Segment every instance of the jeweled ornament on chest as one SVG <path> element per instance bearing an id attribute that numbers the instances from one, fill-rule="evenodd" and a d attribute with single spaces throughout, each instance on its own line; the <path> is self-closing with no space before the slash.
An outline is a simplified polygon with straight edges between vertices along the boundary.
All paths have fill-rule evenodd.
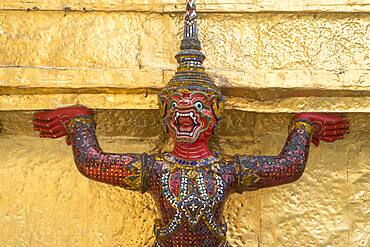
<path id="1" fill-rule="evenodd" d="M 161 181 L 162 181 L 163 194 L 168 201 L 177 212 L 180 217 L 184 217 L 190 225 L 194 227 L 207 213 L 213 216 L 212 209 L 221 201 L 224 196 L 225 192 L 222 178 L 211 170 L 205 169 L 185 169 L 177 168 L 171 171 L 169 170 L 163 172 Z"/>
<path id="2" fill-rule="evenodd" d="M 215 194 L 216 190 L 216 181 L 214 176 L 206 171 L 202 170 L 201 171 L 182 169 L 177 169 L 172 172 L 169 177 L 170 192 L 180 200 L 185 196 L 189 194 L 201 195 L 203 192 L 203 197 L 207 198 L 211 197 Z"/>

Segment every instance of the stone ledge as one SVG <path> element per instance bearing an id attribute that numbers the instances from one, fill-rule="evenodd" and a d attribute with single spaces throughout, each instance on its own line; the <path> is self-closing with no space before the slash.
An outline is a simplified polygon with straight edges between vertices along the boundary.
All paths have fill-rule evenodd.
<path id="1" fill-rule="evenodd" d="M 0 69 L 0 94 L 21 94 L 33 89 L 37 91 L 53 91 L 60 89 L 69 90 L 78 89 L 93 92 L 95 88 L 103 87 L 117 90 L 121 89 L 126 90 L 144 88 L 159 88 L 163 87 L 163 71 L 159 69 L 105 69 L 83 68 L 50 67 L 44 66 L 2 66 Z"/>
<path id="2" fill-rule="evenodd" d="M 329 12 L 370 12 L 370 4 L 360 0 L 356 1 L 343 0 L 325 1 L 323 0 L 314 2 L 309 0 L 297 1 L 293 0 L 283 1 L 270 1 L 266 0 L 258 1 L 232 0 L 234 1 L 222 0 L 214 0 L 210 1 L 198 1 L 198 12 L 235 12 L 239 13 L 244 12 Z M 155 0 L 148 3 L 142 3 L 142 1 L 128 1 L 124 3 L 118 0 L 106 0 L 97 2 L 95 1 L 83 0 L 75 1 L 69 0 L 61 2 L 56 1 L 52 2 L 47 2 L 40 0 L 32 0 L 28 1 L 0 1 L 0 10 L 21 10 L 36 11 L 40 10 L 75 11 L 108 11 L 123 12 L 127 11 L 140 12 L 171 13 L 183 11 L 183 2 L 171 0 L 161 1 Z"/>
<path id="3" fill-rule="evenodd" d="M 87 106 L 94 109 L 157 109 L 157 94 L 63 94 L 50 94 L 46 95 L 4 95 L 0 96 L 0 111 L 53 109 L 59 107 L 79 104 Z M 281 113 L 279 112 L 290 113 L 303 111 L 322 112 L 341 112 L 370 113 L 370 97 L 366 97 L 291 97 L 264 101 L 238 97 L 228 97 L 226 103 L 226 109 L 232 109 L 251 112 L 272 113 Z"/>
<path id="4" fill-rule="evenodd" d="M 29 110 L 50 109 L 69 105 L 82 104 L 97 109 L 157 109 L 157 94 L 172 76 L 175 71 L 162 69 L 108 69 L 56 68 L 30 67 L 26 68 L 12 67 L 0 68 L 0 110 L 8 111 L 13 110 Z M 226 108 L 245 111 L 273 113 L 282 112 L 314 111 L 337 112 L 370 112 L 370 73 L 366 70 L 329 71 L 325 70 L 277 70 L 251 69 L 247 71 L 215 70 L 207 70 L 214 77 L 217 84 L 228 98 Z"/>
<path id="5" fill-rule="evenodd" d="M 28 110 L 51 109 L 64 106 L 80 104 L 96 109 L 157 109 L 157 95 L 153 94 L 148 95 L 142 94 L 49 94 L 45 95 L 41 94 L 39 95 L 0 95 L 0 110 Z"/>
<path id="6" fill-rule="evenodd" d="M 266 101 L 258 101 L 235 97 L 230 97 L 226 106 L 227 109 L 233 109 L 245 111 L 267 113 L 278 113 L 285 112 L 283 113 L 306 112 L 337 112 L 370 113 L 370 97 L 295 97 Z"/>

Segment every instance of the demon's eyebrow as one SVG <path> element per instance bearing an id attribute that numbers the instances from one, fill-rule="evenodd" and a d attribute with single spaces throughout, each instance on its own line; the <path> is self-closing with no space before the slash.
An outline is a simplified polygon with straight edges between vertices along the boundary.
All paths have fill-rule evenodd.
<path id="1" fill-rule="evenodd" d="M 207 94 L 203 92 L 195 92 L 191 93 L 191 95 L 192 99 L 194 96 L 201 96 L 205 98 L 205 100 L 209 101 L 211 99 L 208 94 Z"/>
<path id="2" fill-rule="evenodd" d="M 175 98 L 179 97 L 181 100 L 183 98 L 182 94 L 178 92 L 176 92 L 172 94 L 171 95 L 168 99 L 170 101 L 174 100 L 172 99 Z"/>

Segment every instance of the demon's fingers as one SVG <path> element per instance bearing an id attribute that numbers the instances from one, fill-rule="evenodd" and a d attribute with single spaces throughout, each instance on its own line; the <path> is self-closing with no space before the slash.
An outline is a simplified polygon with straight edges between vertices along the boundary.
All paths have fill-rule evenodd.
<path id="1" fill-rule="evenodd" d="M 51 128 L 57 125 L 61 125 L 59 124 L 65 125 L 65 124 L 68 120 L 68 118 L 67 117 L 63 117 L 61 118 L 57 118 L 53 120 L 49 121 L 40 120 L 36 119 L 33 120 L 33 123 L 35 127 L 42 127 Z"/>
<path id="2" fill-rule="evenodd" d="M 51 128 L 47 127 L 34 126 L 36 127 L 32 128 L 36 131 L 44 132 L 54 134 L 52 133 L 57 133 L 61 131 L 65 131 L 65 127 L 62 125 L 56 125 L 52 127 Z"/>
<path id="3" fill-rule="evenodd" d="M 42 138 L 51 138 L 55 139 L 66 135 L 66 132 L 64 131 L 62 131 L 54 134 L 43 132 L 42 132 L 38 135 Z"/>
<path id="4" fill-rule="evenodd" d="M 338 124 L 330 125 L 326 125 L 324 128 L 324 130 L 328 130 L 341 129 L 348 129 L 350 128 L 350 124 L 348 123 L 340 123 Z"/>
<path id="5" fill-rule="evenodd" d="M 334 130 L 328 130 L 324 131 L 322 135 L 326 137 L 333 136 L 348 134 L 350 132 L 349 129 L 336 129 Z"/>
<path id="6" fill-rule="evenodd" d="M 39 112 L 35 114 L 34 115 L 34 119 L 36 119 L 44 121 L 50 121 L 56 118 L 58 118 L 58 113 L 57 113 L 54 111 L 41 111 L 43 112 Z"/>
<path id="7" fill-rule="evenodd" d="M 344 123 L 349 124 L 349 119 L 344 117 L 336 116 L 332 116 L 331 119 L 325 120 L 324 123 L 326 125 L 333 125 L 340 124 Z"/>

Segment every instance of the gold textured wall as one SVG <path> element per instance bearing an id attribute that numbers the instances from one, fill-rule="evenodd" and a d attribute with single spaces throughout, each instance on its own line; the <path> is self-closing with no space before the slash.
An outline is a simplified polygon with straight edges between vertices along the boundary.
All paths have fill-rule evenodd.
<path id="1" fill-rule="evenodd" d="M 31 130 L 32 115 L 35 111 L 74 104 L 84 104 L 95 109 L 100 142 L 105 150 L 115 152 L 156 152 L 170 149 L 171 144 L 161 132 L 155 93 L 169 80 L 176 68 L 174 56 L 177 52 L 181 35 L 183 1 L 168 0 L 138 1 L 101 0 L 55 1 L 34 0 L 24 1 L 0 1 L 0 246 L 149 246 L 153 243 L 152 224 L 157 212 L 150 197 L 90 181 L 81 176 L 74 166 L 70 148 L 61 140 L 41 140 Z M 234 246 L 259 247 L 292 246 L 328 247 L 370 246 L 370 9 L 370 2 L 366 0 L 303 0 L 299 1 L 251 0 L 199 0 L 201 38 L 207 59 L 206 67 L 228 98 L 224 121 L 211 145 L 227 154 L 277 154 L 285 141 L 288 123 L 295 111 L 345 112 L 352 122 L 352 132 L 343 140 L 331 144 L 321 143 L 319 148 L 312 147 L 306 172 L 299 181 L 293 184 L 232 196 L 225 209 L 225 215 L 229 225 L 229 241 Z"/>

